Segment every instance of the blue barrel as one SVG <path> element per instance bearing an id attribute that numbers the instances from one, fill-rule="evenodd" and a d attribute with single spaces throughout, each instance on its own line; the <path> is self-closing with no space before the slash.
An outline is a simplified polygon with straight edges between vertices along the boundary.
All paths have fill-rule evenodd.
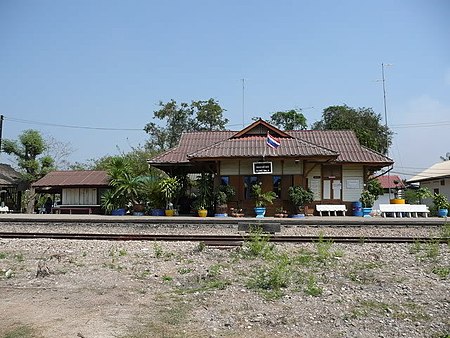
<path id="1" fill-rule="evenodd" d="M 356 202 L 352 202 L 352 214 L 353 216 L 357 216 L 362 217 L 363 215 L 362 206 L 362 202 L 358 201 L 354 201 Z"/>

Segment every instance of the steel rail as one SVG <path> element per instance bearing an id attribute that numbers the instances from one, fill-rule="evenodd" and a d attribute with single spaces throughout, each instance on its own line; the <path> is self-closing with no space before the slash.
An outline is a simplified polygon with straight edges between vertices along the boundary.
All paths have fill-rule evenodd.
<path id="1" fill-rule="evenodd" d="M 119 241 L 193 241 L 209 243 L 221 243 L 230 245 L 238 245 L 247 240 L 252 238 L 252 234 L 232 235 L 220 235 L 186 234 L 182 235 L 168 234 L 115 234 L 93 233 L 69 233 L 37 232 L 0 232 L 0 238 L 19 239 L 48 239 L 81 240 L 96 240 Z M 330 241 L 338 243 L 402 243 L 429 242 L 446 243 L 450 242 L 450 238 L 442 237 L 389 237 L 385 236 L 381 237 L 371 236 L 294 236 L 268 235 L 270 242 L 291 243 L 300 243 L 309 242 Z"/>

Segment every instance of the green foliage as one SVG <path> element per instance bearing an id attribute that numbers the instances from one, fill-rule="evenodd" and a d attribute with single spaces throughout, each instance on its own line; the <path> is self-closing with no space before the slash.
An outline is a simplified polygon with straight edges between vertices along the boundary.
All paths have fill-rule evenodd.
<path id="1" fill-rule="evenodd" d="M 49 156 L 44 156 L 38 157 L 46 151 L 47 146 L 39 131 L 30 129 L 31 130 L 26 130 L 20 135 L 18 141 L 4 139 L 2 143 L 2 151 L 10 155 L 14 155 L 18 161 L 18 165 L 23 171 L 23 180 L 28 183 L 32 183 L 42 177 L 49 172 L 55 169 L 54 164 L 54 160 Z"/>
<path id="2" fill-rule="evenodd" d="M 164 122 L 165 128 L 154 122 L 147 123 L 144 130 L 151 136 L 146 145 L 147 149 L 159 152 L 175 147 L 178 143 L 183 132 L 210 130 L 224 130 L 229 120 L 223 117 L 223 111 L 218 102 L 211 98 L 206 101 L 193 101 L 189 104 L 184 102 L 179 104 L 173 99 L 166 103 L 159 102 L 160 109 L 154 112 L 154 119 L 158 119 Z"/>
<path id="3" fill-rule="evenodd" d="M 384 194 L 383 188 L 379 180 L 375 179 L 369 179 L 367 183 L 367 190 L 373 195 L 377 198 L 379 196 L 380 196 Z"/>
<path id="4" fill-rule="evenodd" d="M 367 190 L 365 190 L 361 193 L 360 200 L 363 205 L 363 207 L 369 208 L 372 207 L 376 199 L 376 196 L 371 193 Z"/>
<path id="5" fill-rule="evenodd" d="M 257 183 L 252 186 L 252 194 L 255 199 L 255 206 L 258 207 L 264 207 L 269 204 L 273 204 L 273 201 L 278 197 L 275 192 L 271 191 L 265 192 L 262 191 L 262 185 L 261 183 Z"/>
<path id="6" fill-rule="evenodd" d="M 291 272 L 287 264 L 274 264 L 258 269 L 254 274 L 249 280 L 247 284 L 248 288 L 256 289 L 263 292 L 264 296 L 269 299 L 274 299 L 279 298 L 283 295 L 281 291 L 282 288 L 285 288 L 289 285 L 291 276 Z"/>
<path id="7" fill-rule="evenodd" d="M 195 208 L 199 210 L 204 209 L 208 209 L 212 207 L 214 195 L 213 192 L 213 178 L 211 174 L 207 173 L 201 173 L 201 176 L 198 177 L 195 182 L 195 186 L 197 189 L 196 199 L 194 203 L 195 204 Z"/>
<path id="8" fill-rule="evenodd" d="M 314 200 L 314 195 L 312 191 L 308 188 L 306 189 L 300 186 L 291 186 L 288 190 L 288 195 L 290 200 L 293 204 L 294 206 L 298 207 L 302 207 L 310 203 Z"/>
<path id="9" fill-rule="evenodd" d="M 312 274 L 308 276 L 306 287 L 304 289 L 305 293 L 308 295 L 315 297 L 319 296 L 323 293 L 323 289 L 322 288 L 318 286 L 317 281 L 314 275 L 312 275 Z"/>
<path id="10" fill-rule="evenodd" d="M 430 189 L 426 187 L 421 187 L 417 189 L 408 189 L 405 191 L 406 199 L 410 204 L 422 204 L 422 201 L 427 198 L 431 198 L 434 196 L 433 195 Z"/>
<path id="11" fill-rule="evenodd" d="M 181 187 L 179 179 L 176 177 L 166 177 L 159 182 L 159 188 L 165 199 L 166 203 L 166 209 L 169 209 L 173 208 L 173 199 L 179 191 Z"/>
<path id="12" fill-rule="evenodd" d="M 274 248 L 273 244 L 269 243 L 270 237 L 269 235 L 265 235 L 260 227 L 255 227 L 250 230 L 249 239 L 244 242 L 243 249 L 243 256 L 249 258 L 262 257 L 266 258 L 270 256 L 273 252 Z"/>
<path id="13" fill-rule="evenodd" d="M 280 111 L 272 113 L 270 123 L 275 125 L 279 128 L 286 130 L 303 130 L 307 129 L 307 121 L 305 117 L 301 112 L 301 110 L 297 109 L 293 109 L 285 111 Z"/>
<path id="14" fill-rule="evenodd" d="M 235 189 L 230 185 L 220 185 L 216 188 L 215 195 L 215 200 L 218 205 L 228 203 L 235 195 Z"/>
<path id="15" fill-rule="evenodd" d="M 340 106 L 331 106 L 324 109 L 321 120 L 313 124 L 312 129 L 317 130 L 353 130 L 361 144 L 362 145 L 379 152 L 383 154 L 387 154 L 387 151 L 392 142 L 392 131 L 386 126 L 381 123 L 381 116 L 377 114 L 370 108 L 361 108 L 355 109 L 344 105 Z"/>
<path id="16" fill-rule="evenodd" d="M 442 209 L 448 209 L 450 208 L 450 204 L 446 196 L 442 194 L 439 194 L 435 193 L 433 197 L 433 202 L 437 210 Z"/>

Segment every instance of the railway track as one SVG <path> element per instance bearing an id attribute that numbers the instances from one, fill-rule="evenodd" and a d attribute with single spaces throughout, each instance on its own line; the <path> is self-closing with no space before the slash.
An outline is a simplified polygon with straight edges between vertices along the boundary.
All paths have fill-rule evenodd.
<path id="1" fill-rule="evenodd" d="M 119 241 L 185 241 L 202 242 L 207 245 L 228 246 L 235 246 L 242 245 L 243 242 L 252 238 L 251 234 L 239 235 L 200 235 L 202 234 L 188 235 L 160 234 L 115 234 L 93 233 L 70 233 L 16 232 L 0 232 L 0 238 L 17 239 L 48 239 L 71 240 L 96 240 Z M 450 243 L 450 238 L 444 237 L 408 237 L 404 236 L 400 237 L 379 237 L 369 236 L 365 237 L 347 236 L 289 236 L 269 235 L 269 241 L 283 243 L 300 243 L 326 241 L 331 241 L 337 243 L 397 243 L 432 242 Z"/>

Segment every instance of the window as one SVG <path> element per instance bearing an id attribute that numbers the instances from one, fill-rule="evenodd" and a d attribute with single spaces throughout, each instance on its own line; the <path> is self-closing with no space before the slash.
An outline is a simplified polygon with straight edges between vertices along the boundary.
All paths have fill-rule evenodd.
<path id="1" fill-rule="evenodd" d="M 445 186 L 445 180 L 440 180 L 440 184 L 441 186 Z"/>
<path id="2" fill-rule="evenodd" d="M 439 194 L 439 188 L 434 188 L 434 192 L 433 190 L 434 194 Z"/>
<path id="3" fill-rule="evenodd" d="M 229 185 L 230 183 L 230 177 L 228 176 L 221 176 L 220 179 L 221 185 Z"/>
<path id="4" fill-rule="evenodd" d="M 252 187 L 253 185 L 258 183 L 258 179 L 257 176 L 244 176 L 244 198 L 247 199 L 252 199 Z"/>
<path id="5" fill-rule="evenodd" d="M 272 177 L 273 181 L 273 191 L 277 194 L 278 198 L 281 198 L 281 176 L 275 175 Z"/>

